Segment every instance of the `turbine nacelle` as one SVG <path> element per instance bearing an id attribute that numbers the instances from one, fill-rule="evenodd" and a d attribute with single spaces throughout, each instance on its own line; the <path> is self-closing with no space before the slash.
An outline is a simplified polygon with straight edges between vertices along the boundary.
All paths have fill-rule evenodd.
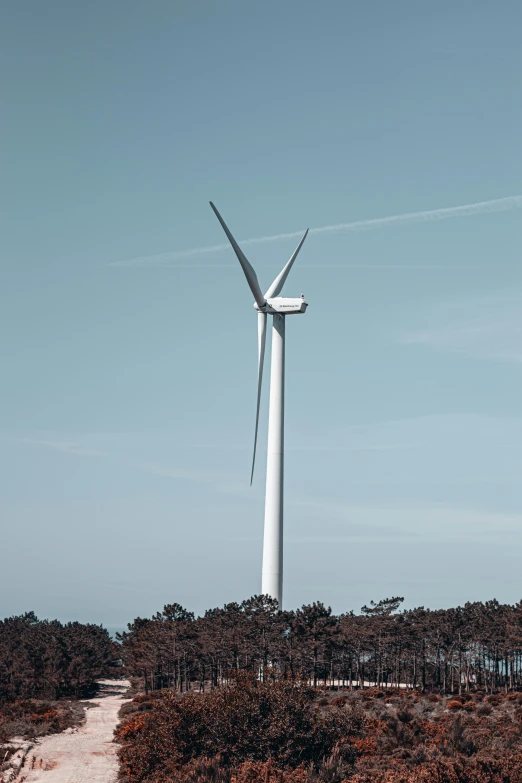
<path id="1" fill-rule="evenodd" d="M 265 306 L 261 308 L 257 303 L 254 303 L 254 308 L 259 312 L 270 314 L 280 314 L 284 315 L 301 314 L 305 312 L 308 304 L 304 299 L 304 297 L 295 298 L 279 297 L 273 297 L 266 300 Z"/>

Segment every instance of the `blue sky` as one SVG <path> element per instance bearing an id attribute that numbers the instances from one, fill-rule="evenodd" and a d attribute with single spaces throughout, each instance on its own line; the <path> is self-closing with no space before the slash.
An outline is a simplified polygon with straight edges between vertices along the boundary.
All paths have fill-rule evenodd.
<path id="1" fill-rule="evenodd" d="M 6 4 L 0 12 L 1 134 L 0 235 L 2 394 L 0 437 L 2 548 L 0 616 L 31 610 L 40 615 L 121 625 L 175 600 L 197 611 L 259 593 L 268 394 L 264 393 L 257 476 L 249 489 L 256 383 L 256 320 L 249 291 L 231 249 L 212 249 L 227 241 L 207 202 L 213 199 L 238 239 L 257 239 L 342 224 L 341 230 L 311 231 L 285 287 L 286 295 L 306 294 L 309 311 L 287 323 L 287 408 L 285 606 L 321 600 L 341 612 L 390 595 L 405 595 L 407 605 L 438 607 L 494 597 L 511 603 L 521 599 L 522 539 L 522 326 L 520 252 L 522 237 L 522 105 L 520 95 L 522 6 L 517 2 L 264 2 L 93 1 L 89 4 L 52 0 Z M 266 288 L 298 242 L 289 237 L 244 245 Z M 376 219 L 413 213 L 413 217 L 390 221 Z M 451 208 L 487 202 L 468 211 Z"/>

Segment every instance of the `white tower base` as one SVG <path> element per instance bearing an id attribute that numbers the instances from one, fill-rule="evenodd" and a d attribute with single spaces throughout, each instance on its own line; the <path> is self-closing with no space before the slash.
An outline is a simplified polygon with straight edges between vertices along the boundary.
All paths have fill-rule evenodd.
<path id="1" fill-rule="evenodd" d="M 283 559 L 283 495 L 284 461 L 284 384 L 285 362 L 285 316 L 273 315 L 270 396 L 266 488 L 262 577 L 262 594 L 268 595 L 277 600 L 280 610 L 282 607 Z"/>

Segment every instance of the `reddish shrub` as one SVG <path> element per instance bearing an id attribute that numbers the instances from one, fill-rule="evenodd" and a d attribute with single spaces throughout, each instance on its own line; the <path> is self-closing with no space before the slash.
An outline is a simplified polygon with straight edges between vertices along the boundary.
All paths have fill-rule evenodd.
<path id="1" fill-rule="evenodd" d="M 203 697 L 190 693 L 180 698 L 163 694 L 154 711 L 148 714 L 134 712 L 119 732 L 123 741 L 122 766 L 130 783 L 273 783 L 380 783 L 522 783 L 522 708 L 516 699 L 500 698 L 498 705 L 487 703 L 477 706 L 468 694 L 443 700 L 410 693 L 397 693 L 385 704 L 376 700 L 374 692 L 349 693 L 346 698 L 330 700 L 328 705 L 318 710 L 318 700 L 323 694 L 296 703 L 296 691 L 303 697 L 309 689 L 287 685 L 288 690 L 260 697 L 265 685 L 257 682 L 247 686 L 255 691 L 247 698 L 240 687 L 217 689 Z M 505 704 L 513 704 L 515 709 L 506 710 Z M 339 717 L 348 718 L 343 725 Z"/>
<path id="2" fill-rule="evenodd" d="M 131 782 L 148 781 L 156 776 L 172 774 L 197 759 L 219 757 L 223 766 L 235 768 L 245 762 L 271 762 L 279 768 L 296 768 L 303 763 L 317 763 L 331 752 L 337 743 L 343 742 L 339 751 L 344 759 L 354 760 L 355 754 L 351 741 L 362 731 L 362 719 L 356 711 L 335 709 L 317 712 L 312 708 L 316 692 L 306 687 L 297 687 L 286 681 L 262 683 L 252 678 L 240 676 L 233 687 L 216 689 L 204 694 L 187 693 L 180 697 L 166 692 L 152 712 L 132 715 L 116 732 L 116 739 L 122 743 L 119 754 L 123 770 Z"/>

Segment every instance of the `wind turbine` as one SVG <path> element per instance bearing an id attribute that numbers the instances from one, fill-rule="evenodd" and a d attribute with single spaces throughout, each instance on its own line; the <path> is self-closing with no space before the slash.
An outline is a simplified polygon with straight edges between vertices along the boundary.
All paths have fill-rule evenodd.
<path id="1" fill-rule="evenodd" d="M 273 319 L 267 463 L 262 574 L 262 594 L 272 596 L 282 608 L 283 556 L 283 496 L 284 474 L 284 388 L 285 366 L 285 319 L 288 315 L 304 313 L 308 305 L 304 298 L 287 298 L 279 296 L 290 271 L 308 233 L 307 229 L 292 256 L 264 294 L 261 290 L 255 271 L 243 253 L 214 204 L 209 203 L 228 238 L 240 263 L 255 300 L 254 307 L 258 313 L 258 380 L 254 443 L 251 476 L 252 485 L 256 453 L 266 336 L 267 315 L 272 315 Z"/>

